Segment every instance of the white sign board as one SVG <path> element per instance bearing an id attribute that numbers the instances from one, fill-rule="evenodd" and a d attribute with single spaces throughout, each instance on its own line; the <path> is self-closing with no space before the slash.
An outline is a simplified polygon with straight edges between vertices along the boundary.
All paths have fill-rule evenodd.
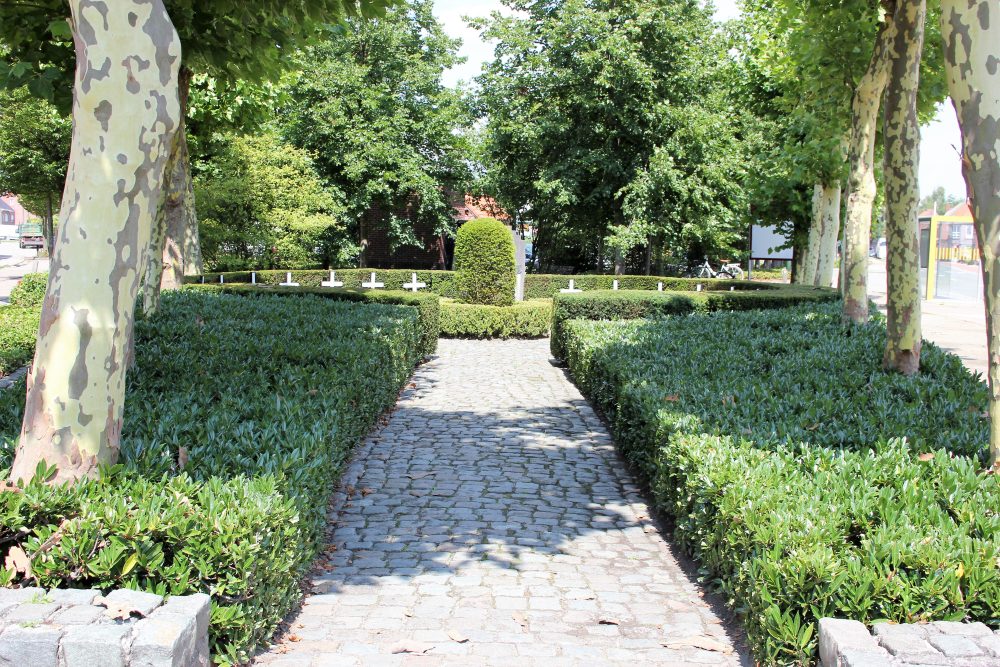
<path id="1" fill-rule="evenodd" d="M 750 258 L 756 260 L 793 260 L 793 253 L 789 238 L 784 234 L 778 232 L 775 226 L 765 226 L 753 225 L 751 231 L 751 251 Z"/>

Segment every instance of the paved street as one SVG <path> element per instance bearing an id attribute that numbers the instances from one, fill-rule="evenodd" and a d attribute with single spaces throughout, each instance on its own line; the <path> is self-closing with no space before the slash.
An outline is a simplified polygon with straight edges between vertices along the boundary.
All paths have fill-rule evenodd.
<path id="1" fill-rule="evenodd" d="M 980 300 L 954 300 L 935 299 L 922 301 L 922 316 L 923 338 L 932 341 L 940 347 L 961 357 L 967 366 L 972 370 L 981 372 L 985 378 L 988 362 L 984 303 Z M 869 273 L 870 285 L 870 296 L 884 312 L 886 300 L 886 274 L 884 261 L 871 260 Z"/>
<path id="2" fill-rule="evenodd" d="M 0 241 L 0 305 L 7 303 L 11 291 L 18 281 L 27 273 L 48 271 L 49 262 L 47 258 L 37 258 L 37 251 L 33 249 L 20 250 L 17 241 Z"/>
<path id="3" fill-rule="evenodd" d="M 701 587 L 683 570 L 614 449 L 609 433 L 562 371 L 549 363 L 548 340 L 490 341 L 441 340 L 439 356 L 419 369 L 386 426 L 364 443 L 343 480 L 324 576 L 319 577 L 283 641 L 257 660 L 266 665 L 546 665 L 751 665 L 726 624 L 703 599 Z"/>

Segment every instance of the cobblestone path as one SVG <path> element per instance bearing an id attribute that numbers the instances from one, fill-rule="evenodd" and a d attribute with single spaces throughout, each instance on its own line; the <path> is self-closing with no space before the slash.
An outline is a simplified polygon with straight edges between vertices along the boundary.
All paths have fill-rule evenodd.
<path id="1" fill-rule="evenodd" d="M 563 371 L 549 364 L 548 340 L 493 342 L 441 340 L 438 357 L 419 368 L 387 424 L 360 447 L 337 492 L 341 507 L 333 522 L 329 573 L 318 579 L 283 640 L 257 659 L 259 664 L 292 666 L 363 665 L 653 665 L 750 665 L 750 661 L 700 595 L 700 587 L 686 575 L 653 522 L 640 493 L 615 453 L 609 434 Z"/>

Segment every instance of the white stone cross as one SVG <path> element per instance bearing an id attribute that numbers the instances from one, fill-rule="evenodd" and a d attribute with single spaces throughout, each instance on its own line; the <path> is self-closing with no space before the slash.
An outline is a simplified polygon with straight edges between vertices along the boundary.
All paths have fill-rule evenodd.
<path id="1" fill-rule="evenodd" d="M 613 279 L 613 290 L 617 291 L 618 289 L 619 291 L 619 282 L 616 278 L 614 281 Z"/>
<path id="2" fill-rule="evenodd" d="M 696 291 L 698 292 L 702 291 L 702 284 L 698 283 L 696 286 Z"/>
<path id="3" fill-rule="evenodd" d="M 286 272 L 286 281 L 280 284 L 280 286 L 300 286 L 299 282 L 292 282 L 292 276 L 291 272 Z"/>
<path id="4" fill-rule="evenodd" d="M 569 288 L 560 289 L 560 293 L 574 293 L 581 292 L 582 290 L 575 288 L 575 282 L 573 279 L 569 279 Z"/>
<path id="5" fill-rule="evenodd" d="M 662 282 L 658 282 L 658 286 L 657 288 L 659 292 L 663 292 L 664 290 L 663 284 Z"/>
<path id="6" fill-rule="evenodd" d="M 417 275 L 415 272 L 411 274 L 411 283 L 405 283 L 401 286 L 405 289 L 409 289 L 416 293 L 419 289 L 427 286 L 425 282 L 417 282 Z"/>
<path id="7" fill-rule="evenodd" d="M 204 284 L 205 282 L 205 277 L 203 274 L 201 277 L 201 283 Z"/>
<path id="8" fill-rule="evenodd" d="M 734 286 L 730 286 L 730 290 L 732 293 L 735 289 Z"/>
<path id="9" fill-rule="evenodd" d="M 322 281 L 320 286 L 332 288 L 342 287 L 344 284 L 343 282 L 336 279 L 335 271 L 330 271 L 330 277 L 328 281 Z"/>
<path id="10" fill-rule="evenodd" d="M 364 288 L 373 289 L 380 288 L 384 287 L 384 283 L 376 281 L 376 272 L 371 272 L 370 282 L 364 282 L 360 285 Z"/>
<path id="11" fill-rule="evenodd" d="M 256 276 L 256 272 L 252 272 L 251 277 L 251 284 L 257 285 Z"/>
<path id="12" fill-rule="evenodd" d="M 221 273 L 219 276 L 219 282 L 220 284 L 224 284 L 224 277 Z"/>

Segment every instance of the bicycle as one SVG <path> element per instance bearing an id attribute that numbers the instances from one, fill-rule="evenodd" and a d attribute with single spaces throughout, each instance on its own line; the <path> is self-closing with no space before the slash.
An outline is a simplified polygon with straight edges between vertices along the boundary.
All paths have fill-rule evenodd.
<path id="1" fill-rule="evenodd" d="M 722 263 L 718 272 L 712 266 L 706 256 L 702 264 L 696 264 L 689 266 L 683 277 L 691 278 L 722 279 L 742 279 L 744 272 L 738 263 Z"/>

